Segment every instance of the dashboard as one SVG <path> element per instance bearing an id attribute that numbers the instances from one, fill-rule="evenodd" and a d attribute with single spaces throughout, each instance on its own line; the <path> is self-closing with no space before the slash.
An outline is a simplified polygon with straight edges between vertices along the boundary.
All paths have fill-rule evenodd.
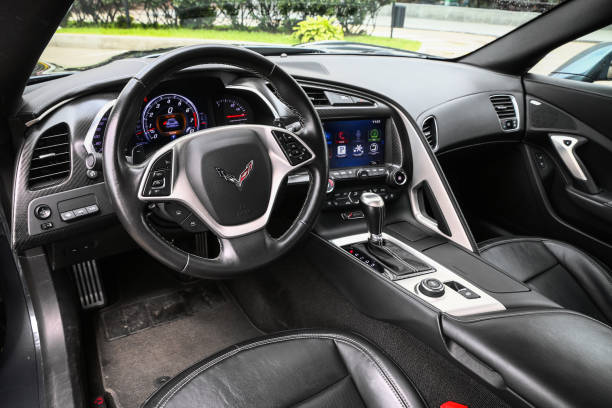
<path id="1" fill-rule="evenodd" d="M 468 67 L 457 69 L 457 65 L 411 59 L 328 55 L 324 57 L 308 56 L 271 59 L 293 75 L 313 102 L 322 121 L 328 146 L 329 174 L 328 187 L 321 221 L 359 218 L 358 197 L 362 191 L 374 191 L 382 195 L 389 205 L 406 205 L 406 195 L 401 192 L 410 187 L 411 174 L 423 180 L 434 176 L 435 170 L 427 158 L 434 150 L 419 140 L 415 130 L 433 118 L 437 139 L 435 150 L 447 149 L 457 142 L 494 137 L 507 139 L 520 137 L 521 132 L 509 133 L 503 131 L 490 99 L 490 95 L 513 95 L 520 102 L 520 83 L 508 82 L 507 78 Z M 15 247 L 23 249 L 66 238 L 66 233 L 91 230 L 106 225 L 115 212 L 107 196 L 104 177 L 100 169 L 92 170 L 87 166 L 88 155 L 97 155 L 101 162 L 106 123 L 114 102 L 126 81 L 147 62 L 139 59 L 127 59 L 33 87 L 24 94 L 20 115 L 31 120 L 26 125 L 26 137 L 19 158 L 14 194 L 13 241 Z M 150 91 L 135 116 L 133 136 L 123 148 L 125 156 L 134 164 L 144 162 L 165 144 L 192 132 L 213 127 L 247 123 L 268 125 L 295 122 L 298 118 L 277 97 L 264 80 L 242 70 L 225 67 L 194 67 L 172 77 Z M 70 148 L 61 154 L 67 159 L 50 165 L 62 168 L 48 177 L 32 177 L 40 146 L 49 137 L 66 137 Z M 73 252 L 82 257 L 94 246 L 80 239 L 73 243 L 61 244 L 68 263 L 73 261 Z M 308 173 L 290 174 L 287 185 L 298 190 L 308 182 Z M 363 75 L 381 66 L 398 74 L 399 81 L 387 81 L 387 75 Z M 432 178 L 431 192 L 424 188 L 422 194 L 445 194 Z M 51 208 L 52 215 L 42 220 L 37 210 Z M 78 217 L 65 220 L 59 214 L 76 210 Z M 466 79 L 458 82 L 460 86 L 444 86 L 457 81 L 456 75 Z M 410 73 L 410 81 L 403 81 L 403 69 Z M 524 107 L 518 103 L 518 113 L 523 114 Z M 40 166 L 42 173 L 48 168 Z"/>

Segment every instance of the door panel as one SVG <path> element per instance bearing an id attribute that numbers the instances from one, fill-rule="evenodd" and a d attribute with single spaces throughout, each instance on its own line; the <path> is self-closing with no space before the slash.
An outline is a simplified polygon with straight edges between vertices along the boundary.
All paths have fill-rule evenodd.
<path id="1" fill-rule="evenodd" d="M 528 109 L 527 114 L 526 142 L 538 170 L 537 175 L 552 209 L 563 221 L 596 240 L 600 240 L 608 244 L 612 243 L 612 138 L 612 93 L 609 88 L 596 85 L 532 75 L 528 75 L 524 81 Z M 550 163 L 551 169 L 545 169 L 545 161 Z"/>

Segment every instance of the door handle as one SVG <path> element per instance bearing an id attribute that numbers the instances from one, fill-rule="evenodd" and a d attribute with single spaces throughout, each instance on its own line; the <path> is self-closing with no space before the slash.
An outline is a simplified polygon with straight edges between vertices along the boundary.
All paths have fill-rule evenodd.
<path id="1" fill-rule="evenodd" d="M 581 164 L 575 152 L 575 148 L 586 142 L 585 138 L 575 136 L 551 134 L 550 138 L 555 148 L 561 159 L 573 177 L 579 180 L 585 181 L 588 180 L 586 171 Z"/>
<path id="2" fill-rule="evenodd" d="M 593 180 L 585 166 L 576 154 L 576 148 L 581 145 L 587 142 L 586 138 L 574 135 L 554 134 L 550 134 L 549 136 L 552 143 L 561 160 L 564 164 L 569 172 L 578 182 L 576 187 L 590 194 L 598 194 L 600 190 Z"/>

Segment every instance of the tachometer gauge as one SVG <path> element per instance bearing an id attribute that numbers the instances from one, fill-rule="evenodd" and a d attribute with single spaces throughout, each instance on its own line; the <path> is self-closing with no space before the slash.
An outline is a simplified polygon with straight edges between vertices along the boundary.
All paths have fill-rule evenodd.
<path id="1" fill-rule="evenodd" d="M 163 94 L 152 99 L 144 108 L 141 119 L 143 132 L 147 140 L 151 142 L 167 142 L 185 134 L 192 133 L 200 129 L 200 122 L 198 112 L 195 106 L 190 100 L 183 96 L 176 94 Z"/>
<path id="2" fill-rule="evenodd" d="M 227 125 L 249 123 L 251 118 L 250 107 L 244 99 L 236 96 L 225 96 L 215 100 L 215 106 L 217 117 L 217 123 Z"/>

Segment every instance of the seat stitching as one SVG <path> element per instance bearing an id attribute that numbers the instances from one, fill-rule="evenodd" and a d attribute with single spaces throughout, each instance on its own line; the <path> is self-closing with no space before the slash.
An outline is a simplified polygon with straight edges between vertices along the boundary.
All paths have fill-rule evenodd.
<path id="1" fill-rule="evenodd" d="M 160 400 L 156 405 L 157 408 L 164 408 L 173 396 L 179 391 L 188 383 L 204 371 L 234 355 L 242 351 L 252 349 L 264 345 L 305 338 L 318 339 L 328 339 L 349 344 L 364 354 L 370 361 L 374 362 L 378 372 L 385 381 L 403 407 L 411 407 L 404 395 L 400 395 L 401 393 L 396 383 L 382 366 L 380 362 L 358 343 L 348 337 L 336 335 L 335 336 L 325 335 L 312 335 L 304 334 L 302 335 L 295 335 L 279 338 L 268 339 L 246 345 L 229 351 L 206 364 L 198 368 L 181 380 L 168 391 Z"/>

